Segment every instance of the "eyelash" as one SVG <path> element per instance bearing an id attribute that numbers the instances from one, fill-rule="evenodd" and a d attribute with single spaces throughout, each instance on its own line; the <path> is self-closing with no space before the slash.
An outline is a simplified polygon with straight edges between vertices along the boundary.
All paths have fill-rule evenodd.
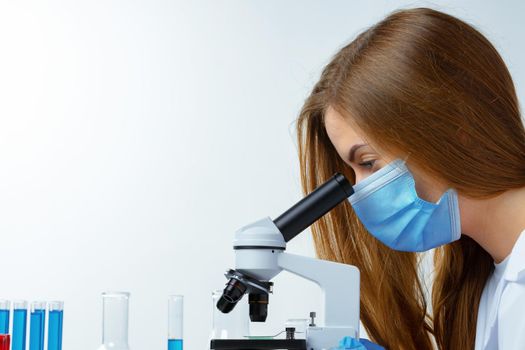
<path id="1" fill-rule="evenodd" d="M 375 160 L 372 160 L 370 161 L 359 163 L 359 166 L 361 166 L 369 169 L 372 168 L 375 162 Z"/>

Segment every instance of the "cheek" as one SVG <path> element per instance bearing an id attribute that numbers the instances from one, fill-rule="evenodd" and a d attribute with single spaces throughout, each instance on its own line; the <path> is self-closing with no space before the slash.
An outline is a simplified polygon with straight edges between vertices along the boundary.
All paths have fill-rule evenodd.
<path id="1" fill-rule="evenodd" d="M 361 171 L 357 170 L 358 171 L 354 171 L 355 177 L 355 184 L 359 183 L 360 182 L 365 178 L 367 177 L 367 175 L 362 173 Z"/>

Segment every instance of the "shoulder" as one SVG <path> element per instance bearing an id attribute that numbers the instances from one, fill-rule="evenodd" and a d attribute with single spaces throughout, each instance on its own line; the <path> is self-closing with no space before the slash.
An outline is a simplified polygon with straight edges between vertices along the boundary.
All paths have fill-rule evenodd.
<path id="1" fill-rule="evenodd" d="M 503 273 L 503 287 L 500 300 L 499 311 L 503 313 L 508 312 L 513 312 L 513 309 L 518 310 L 525 311 L 525 234 L 523 230 L 516 242 L 508 259 L 508 262 Z"/>
<path id="2" fill-rule="evenodd" d="M 525 312 L 525 283 L 525 279 L 511 282 L 507 282 L 502 292 L 499 308 L 500 312 L 511 312 L 514 310 L 521 310 Z M 525 313 L 522 315 L 525 321 Z"/>
<path id="3" fill-rule="evenodd" d="M 525 349 L 525 280 L 510 282 L 507 283 L 502 293 L 499 306 L 497 313 L 498 344 L 500 349 L 514 350 Z"/>
<path id="4" fill-rule="evenodd" d="M 525 281 L 507 282 L 502 292 L 497 314 L 498 349 L 512 350 L 525 349 Z"/>
<path id="5" fill-rule="evenodd" d="M 513 249 L 503 276 L 504 281 L 498 308 L 497 312 L 498 326 L 498 338 L 499 348 L 512 350 L 515 349 L 525 349 L 525 235 L 523 231 Z"/>

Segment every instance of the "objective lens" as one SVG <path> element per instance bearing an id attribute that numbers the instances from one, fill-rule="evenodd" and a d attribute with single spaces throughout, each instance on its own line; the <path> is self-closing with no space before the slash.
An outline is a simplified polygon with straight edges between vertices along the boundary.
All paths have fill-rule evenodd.
<path id="1" fill-rule="evenodd" d="M 250 293 L 249 296 L 249 308 L 250 318 L 252 322 L 265 322 L 267 317 L 268 303 L 269 298 L 268 294 L 264 293 L 260 294 Z"/>
<path id="2" fill-rule="evenodd" d="M 235 306 L 237 302 L 241 299 L 244 294 L 246 290 L 246 286 L 241 282 L 235 278 L 231 278 L 228 282 L 223 292 L 223 294 L 217 303 L 217 307 L 221 312 L 225 313 L 229 313 Z"/>

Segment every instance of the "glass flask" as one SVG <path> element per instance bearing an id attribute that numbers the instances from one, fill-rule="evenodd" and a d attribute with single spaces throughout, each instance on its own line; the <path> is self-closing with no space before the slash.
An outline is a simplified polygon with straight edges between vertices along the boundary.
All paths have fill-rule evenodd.
<path id="1" fill-rule="evenodd" d="M 216 290 L 212 292 L 212 328 L 210 336 L 210 339 L 243 339 L 249 336 L 250 332 L 250 325 L 247 298 L 244 298 L 238 302 L 234 309 L 228 313 L 222 313 L 216 306 L 218 301 L 222 295 L 223 290 Z"/>
<path id="2" fill-rule="evenodd" d="M 126 292 L 102 292 L 103 312 L 102 344 L 97 350 L 129 350 L 128 339 L 128 323 L 129 301 L 130 294 Z"/>

